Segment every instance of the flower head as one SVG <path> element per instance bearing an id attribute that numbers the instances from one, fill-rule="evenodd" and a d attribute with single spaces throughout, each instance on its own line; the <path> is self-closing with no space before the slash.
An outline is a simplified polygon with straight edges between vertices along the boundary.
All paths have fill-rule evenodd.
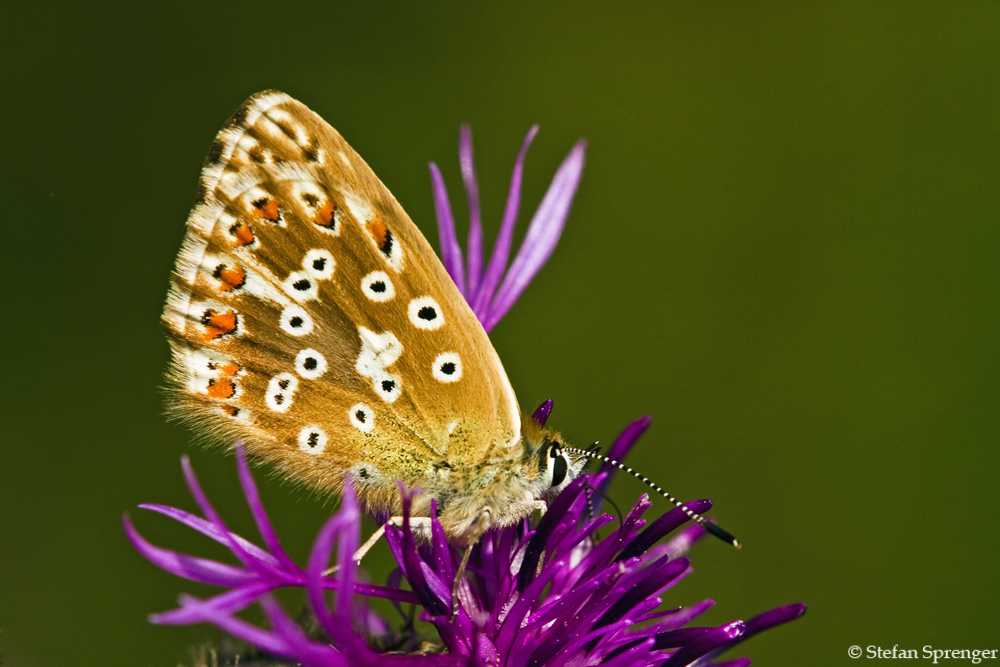
<path id="1" fill-rule="evenodd" d="M 229 530 L 206 498 L 186 457 L 182 462 L 189 487 L 204 516 L 161 505 L 140 506 L 167 515 L 229 548 L 239 566 L 182 554 L 148 544 L 125 517 L 125 532 L 139 551 L 156 565 L 179 576 L 226 589 L 208 600 L 181 595 L 178 608 L 150 617 L 154 623 L 181 624 L 208 622 L 269 654 L 317 667 L 378 664 L 423 665 L 678 665 L 703 664 L 754 634 L 802 615 L 805 605 L 788 605 L 744 621 L 705 627 L 687 627 L 690 622 L 714 603 L 708 600 L 659 612 L 663 594 L 691 571 L 686 552 L 706 532 L 697 524 L 681 529 L 689 518 L 677 507 L 646 525 L 642 517 L 651 506 L 644 494 L 620 523 L 607 515 L 593 516 L 588 508 L 588 489 L 599 489 L 613 475 L 609 470 L 579 477 L 556 498 L 540 520 L 525 519 L 519 526 L 489 531 L 473 548 L 466 572 L 457 585 L 458 601 L 453 607 L 452 593 L 463 553 L 447 543 L 441 524 L 432 522 L 432 540 L 419 542 L 408 522 L 411 493 L 405 493 L 404 525 L 386 528 L 386 540 L 399 567 L 384 587 L 360 582 L 352 555 L 359 544 L 360 516 L 353 492 L 348 487 L 340 510 L 319 531 L 306 568 L 299 567 L 286 555 L 263 508 L 241 445 L 236 447 L 240 482 L 265 547 L 260 547 Z M 372 647 L 392 634 L 390 624 L 367 608 L 366 597 L 379 597 L 421 608 L 420 618 L 436 627 L 440 654 L 388 654 Z M 322 636 L 310 636 L 270 594 L 281 587 L 302 588 Z M 646 417 L 630 425 L 616 441 L 614 449 L 626 454 L 649 423 Z M 259 603 L 269 623 L 267 629 L 250 623 L 236 615 L 254 602 Z M 712 502 L 704 500 L 686 504 L 692 511 L 705 512 Z M 329 575 L 332 553 L 336 552 L 336 570 Z M 597 532 L 604 527 L 611 531 L 602 539 Z"/>

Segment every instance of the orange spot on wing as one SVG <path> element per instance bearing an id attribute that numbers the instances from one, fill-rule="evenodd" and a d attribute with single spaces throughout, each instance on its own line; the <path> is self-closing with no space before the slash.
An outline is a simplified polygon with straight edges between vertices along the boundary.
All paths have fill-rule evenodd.
<path id="1" fill-rule="evenodd" d="M 240 409 L 234 406 L 223 406 L 222 409 L 226 414 L 232 417 L 238 416 Z"/>
<path id="2" fill-rule="evenodd" d="M 221 281 L 220 286 L 220 290 L 228 292 L 240 287 L 244 284 L 246 276 L 245 272 L 242 267 L 237 266 L 231 268 L 227 266 L 221 266 L 215 273 L 216 277 Z"/>
<path id="3" fill-rule="evenodd" d="M 239 364 L 235 362 L 231 362 L 217 367 L 217 368 L 221 376 L 231 377 L 237 374 L 241 368 Z"/>
<path id="4" fill-rule="evenodd" d="M 373 218 L 366 223 L 367 230 L 372 237 L 378 247 L 381 248 L 385 243 L 388 232 L 388 229 L 384 223 L 378 218 Z"/>
<path id="5" fill-rule="evenodd" d="M 317 224 L 324 227 L 333 227 L 334 223 L 334 215 L 335 207 L 331 202 L 327 201 L 316 212 L 313 221 Z"/>
<path id="6" fill-rule="evenodd" d="M 235 385 L 232 380 L 227 379 L 213 380 L 208 381 L 207 393 L 211 398 L 220 399 L 227 399 L 232 397 L 235 393 Z"/>
<path id="7" fill-rule="evenodd" d="M 235 312 L 231 310 L 223 313 L 216 313 L 208 309 L 202 317 L 202 322 L 205 326 L 205 330 L 202 337 L 206 342 L 214 340 L 224 335 L 230 334 L 235 330 L 237 321 Z"/>
<path id="8" fill-rule="evenodd" d="M 240 222 L 230 227 L 230 232 L 235 237 L 237 245 L 241 247 L 252 244 L 255 240 L 255 236 L 249 226 L 241 222 Z"/>
<path id="9" fill-rule="evenodd" d="M 277 222 L 280 220 L 278 204 L 276 200 L 269 198 L 262 198 L 252 202 L 255 215 L 273 222 Z"/>

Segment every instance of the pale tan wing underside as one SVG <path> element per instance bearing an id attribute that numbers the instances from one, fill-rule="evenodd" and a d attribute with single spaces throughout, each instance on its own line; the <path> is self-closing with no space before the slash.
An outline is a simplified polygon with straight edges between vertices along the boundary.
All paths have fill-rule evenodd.
<path id="1" fill-rule="evenodd" d="M 511 447 L 520 440 L 520 417 L 512 389 L 487 335 L 425 239 L 374 173 L 333 128 L 302 104 L 279 92 L 265 92 L 248 99 L 218 136 L 200 178 L 199 199 L 189 219 L 163 319 L 170 335 L 175 360 L 170 374 L 178 412 L 228 438 L 244 438 L 253 454 L 278 466 L 294 478 L 338 492 L 348 471 L 370 483 L 393 485 L 397 479 L 417 485 L 442 462 L 477 463 L 494 447 Z"/>

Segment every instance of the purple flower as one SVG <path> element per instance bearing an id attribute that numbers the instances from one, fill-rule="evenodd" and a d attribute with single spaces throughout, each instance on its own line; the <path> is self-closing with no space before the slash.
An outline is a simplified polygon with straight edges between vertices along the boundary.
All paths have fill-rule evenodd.
<path id="1" fill-rule="evenodd" d="M 589 514 L 586 489 L 604 487 L 614 469 L 580 477 L 554 499 L 542 520 L 525 519 L 520 525 L 487 533 L 474 548 L 458 592 L 457 614 L 452 615 L 452 592 L 462 553 L 447 543 L 441 524 L 433 522 L 431 542 L 418 543 L 408 524 L 386 530 L 386 538 L 399 567 L 384 587 L 360 582 L 352 555 L 359 545 L 360 515 L 352 489 L 346 491 L 341 508 L 320 531 L 305 569 L 295 564 L 284 551 L 260 501 L 242 446 L 236 445 L 239 478 L 265 547 L 261 548 L 229 530 L 209 503 L 185 457 L 182 463 L 189 487 L 204 517 L 161 505 L 140 506 L 171 517 L 229 548 L 239 566 L 187 555 L 150 545 L 125 517 L 125 532 L 139 551 L 156 565 L 179 576 L 226 589 L 208 600 L 181 595 L 179 608 L 151 616 L 154 623 L 181 624 L 208 622 L 266 653 L 316 667 L 377 664 L 424 665 L 659 665 L 666 666 L 704 664 L 752 635 L 804 614 L 805 605 L 783 606 L 750 619 L 712 627 L 686 627 L 714 602 L 708 601 L 658 612 L 664 592 L 691 571 L 686 551 L 706 532 L 697 524 L 678 530 L 689 519 L 676 507 L 647 525 L 641 516 L 652 506 L 644 494 L 621 523 L 606 515 L 595 517 Z M 392 634 L 389 624 L 367 608 L 366 597 L 378 597 L 422 609 L 420 618 L 436 627 L 441 653 L 388 655 L 372 647 Z M 310 636 L 276 601 L 270 592 L 282 587 L 301 587 L 323 636 Z M 628 426 L 612 449 L 624 456 L 649 424 L 647 417 Z M 260 603 L 270 627 L 262 628 L 243 620 L 236 614 L 255 602 Z M 700 513 L 710 508 L 710 500 L 690 502 L 687 507 Z M 335 549 L 337 570 L 326 575 Z M 411 493 L 406 493 L 404 516 L 408 516 Z M 611 532 L 601 539 L 597 530 L 607 527 Z M 411 590 L 399 588 L 404 577 Z"/>
<path id="2" fill-rule="evenodd" d="M 507 201 L 498 236 L 488 265 L 483 272 L 483 239 L 478 188 L 473 162 L 471 129 L 463 125 L 460 135 L 460 160 L 470 214 L 467 263 L 463 261 L 462 251 L 457 239 L 454 220 L 446 188 L 440 171 L 433 162 L 430 167 L 439 230 L 442 262 L 486 330 L 490 331 L 507 312 L 551 255 L 564 227 L 584 166 L 585 140 L 578 141 L 558 169 L 548 190 L 531 221 L 521 246 L 508 270 L 507 265 L 520 204 L 523 166 L 527 150 L 538 131 L 537 124 L 529 130 L 516 160 Z"/>

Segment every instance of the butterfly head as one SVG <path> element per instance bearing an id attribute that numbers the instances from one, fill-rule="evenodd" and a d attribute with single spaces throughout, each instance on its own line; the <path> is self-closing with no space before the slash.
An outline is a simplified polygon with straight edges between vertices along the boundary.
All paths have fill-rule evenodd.
<path id="1" fill-rule="evenodd" d="M 525 429 L 526 453 L 532 466 L 537 470 L 539 495 L 556 495 L 581 473 L 587 462 L 586 457 L 578 455 L 567 449 L 563 437 L 555 431 L 533 424 Z"/>

